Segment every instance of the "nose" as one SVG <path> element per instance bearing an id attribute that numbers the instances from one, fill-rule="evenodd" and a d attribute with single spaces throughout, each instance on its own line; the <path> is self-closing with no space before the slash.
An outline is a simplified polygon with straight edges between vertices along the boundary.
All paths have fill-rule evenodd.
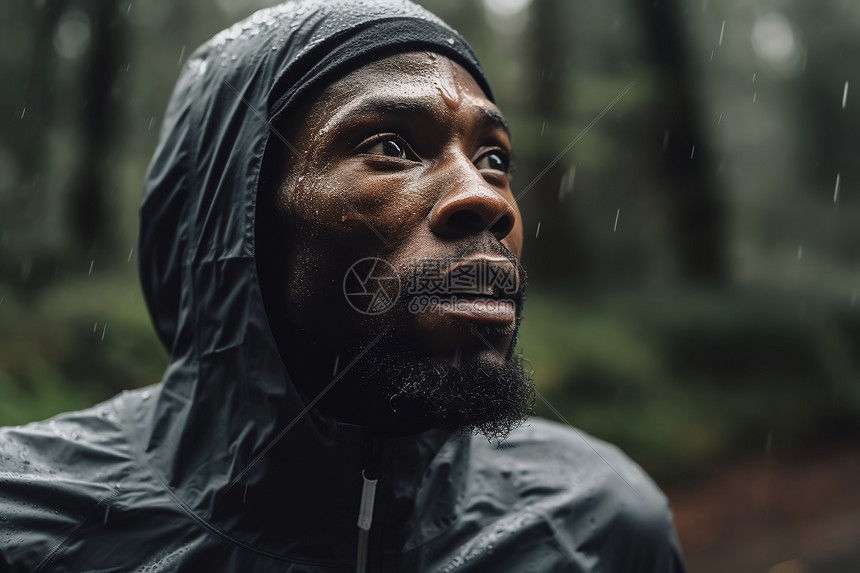
<path id="1" fill-rule="evenodd" d="M 489 230 L 500 241 L 509 235 L 516 225 L 518 215 L 514 206 L 497 191 L 485 184 L 470 181 L 457 186 L 444 196 L 433 208 L 430 215 L 430 228 L 439 237 L 455 239 Z"/>

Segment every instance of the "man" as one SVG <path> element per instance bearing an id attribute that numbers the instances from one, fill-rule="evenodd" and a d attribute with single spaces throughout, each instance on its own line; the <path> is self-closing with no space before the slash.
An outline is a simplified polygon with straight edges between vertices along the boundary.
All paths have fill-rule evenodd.
<path id="1" fill-rule="evenodd" d="M 522 300 L 522 222 L 508 182 L 510 138 L 476 58 L 460 36 L 432 15 L 404 0 L 344 3 L 296 2 L 263 11 L 213 38 L 193 55 L 178 81 L 147 178 L 141 217 L 141 277 L 153 322 L 172 359 L 162 382 L 84 411 L 0 433 L 1 565 L 12 571 L 681 571 L 682 567 L 665 500 L 641 470 L 615 449 L 556 424 L 528 417 L 534 392 L 513 351 Z"/>

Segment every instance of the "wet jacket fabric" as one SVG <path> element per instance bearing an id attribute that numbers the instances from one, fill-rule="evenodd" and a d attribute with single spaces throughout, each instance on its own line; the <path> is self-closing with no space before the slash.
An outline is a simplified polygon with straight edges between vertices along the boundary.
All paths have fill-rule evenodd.
<path id="1" fill-rule="evenodd" d="M 665 498 L 639 468 L 615 448 L 563 425 L 534 418 L 499 445 L 481 437 L 433 431 L 385 440 L 364 427 L 338 423 L 313 409 L 289 378 L 268 325 L 255 266 L 254 217 L 262 158 L 273 126 L 295 111 L 304 97 L 369 59 L 396 51 L 431 50 L 450 57 L 468 69 L 491 97 L 479 64 L 461 37 L 429 13 L 405 1 L 356 2 L 297 2 L 262 11 L 222 33 L 195 52 L 183 70 L 165 116 L 160 142 L 147 175 L 141 216 L 140 265 L 144 292 L 157 333 L 170 352 L 170 363 L 160 384 L 126 393 L 90 409 L 19 427 L 0 429 L 0 572 L 165 571 L 307 572 L 356 571 L 359 506 L 366 475 L 378 476 L 365 560 L 368 571 L 479 571 L 670 572 L 683 570 Z"/>

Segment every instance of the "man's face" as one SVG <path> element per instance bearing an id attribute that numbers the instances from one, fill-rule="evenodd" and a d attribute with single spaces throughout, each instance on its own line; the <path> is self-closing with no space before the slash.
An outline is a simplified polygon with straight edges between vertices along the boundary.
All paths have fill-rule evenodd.
<path id="1" fill-rule="evenodd" d="M 288 155 L 277 200 L 283 243 L 288 251 L 278 256 L 280 312 L 288 329 L 281 347 L 292 373 L 310 370 L 295 363 L 310 359 L 344 363 L 370 345 L 378 346 L 370 356 L 407 355 L 432 367 L 487 371 L 508 367 L 518 324 L 524 278 L 518 261 L 522 246 L 522 222 L 507 179 L 512 145 L 503 118 L 469 73 L 446 57 L 430 53 L 406 53 L 371 62 L 328 87 L 292 129 L 291 143 L 300 155 Z M 344 291 L 362 284 L 343 280 L 371 270 L 367 263 L 354 268 L 356 262 L 370 258 L 380 261 L 374 275 L 399 275 L 399 282 L 366 282 L 368 289 L 381 285 L 396 303 L 379 314 L 360 312 L 350 304 Z M 388 400 L 397 392 L 397 381 L 354 381 L 341 384 L 389 386 Z M 430 292 L 423 289 L 440 283 L 448 286 Z M 415 303 L 439 300 L 441 306 Z M 318 389 L 327 379 L 313 382 Z"/>

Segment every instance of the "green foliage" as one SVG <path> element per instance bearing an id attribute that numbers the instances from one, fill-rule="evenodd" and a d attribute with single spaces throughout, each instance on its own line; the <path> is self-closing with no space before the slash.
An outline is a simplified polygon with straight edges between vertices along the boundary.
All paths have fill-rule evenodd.
<path id="1" fill-rule="evenodd" d="M 135 284 L 126 279 L 84 280 L 60 284 L 32 300 L 5 295 L 0 309 L 0 425 L 15 425 L 44 418 L 63 411 L 82 408 L 103 400 L 123 389 L 142 386 L 159 380 L 166 365 L 166 356 L 155 336 L 144 304 Z"/>
<path id="2" fill-rule="evenodd" d="M 860 340 L 860 312 L 846 301 L 811 295 L 780 295 L 772 292 L 667 290 L 591 296 L 580 293 L 537 293 L 528 300 L 518 349 L 531 361 L 538 390 L 566 421 L 599 437 L 618 444 L 660 479 L 680 479 L 703 471 L 723 460 L 772 450 L 791 451 L 860 434 L 860 361 L 855 350 Z M 552 419 L 559 417 L 539 399 L 537 412 Z"/>

